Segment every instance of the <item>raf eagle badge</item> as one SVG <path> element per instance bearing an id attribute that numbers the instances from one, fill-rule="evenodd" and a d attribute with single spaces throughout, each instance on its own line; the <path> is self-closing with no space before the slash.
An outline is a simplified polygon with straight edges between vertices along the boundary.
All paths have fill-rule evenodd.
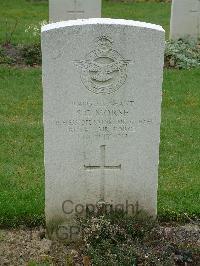
<path id="1" fill-rule="evenodd" d="M 79 61 L 75 61 L 75 63 L 81 71 L 81 78 L 82 82 L 87 89 L 92 92 L 98 94 L 108 94 L 112 93 L 116 91 L 125 83 L 127 76 L 127 67 L 129 61 L 124 59 L 118 52 L 112 49 L 113 41 L 109 38 L 105 36 L 102 36 L 97 39 L 97 46 L 95 50 L 86 55 L 84 60 Z"/>

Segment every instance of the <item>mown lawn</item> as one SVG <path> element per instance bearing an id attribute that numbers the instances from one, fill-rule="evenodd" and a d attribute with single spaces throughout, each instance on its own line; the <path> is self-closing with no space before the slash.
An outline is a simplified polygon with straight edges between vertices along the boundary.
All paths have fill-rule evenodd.
<path id="1" fill-rule="evenodd" d="M 44 222 L 44 182 L 43 149 L 42 104 L 41 68 L 11 68 L 7 66 L 0 66 L 0 97 L 1 101 L 0 110 L 0 226 L 13 226 L 21 224 L 36 225 Z M 196 216 L 200 216 L 200 165 L 199 161 L 200 149 L 200 125 L 199 121 L 200 113 L 200 70 L 194 70 L 165 70 L 164 76 L 162 114 L 161 136 L 158 205 L 158 212 L 160 219 L 166 220 Z M 37 2 L 21 0 L 7 0 L 0 3 L 0 43 L 5 42 L 6 27 L 2 26 L 6 23 L 11 28 L 17 17 L 19 22 L 12 38 L 12 43 L 32 43 L 39 40 L 24 30 L 29 24 L 35 24 L 47 18 L 48 14 L 47 2 Z M 134 19 L 160 24 L 168 31 L 169 21 L 170 5 L 162 3 L 138 3 L 132 4 L 108 3 L 104 0 L 103 9 L 103 16 Z"/>
<path id="2" fill-rule="evenodd" d="M 182 71 L 178 70 L 169 70 L 165 71 L 163 89 L 162 119 L 161 130 L 160 162 L 159 173 L 159 184 L 158 205 L 159 215 L 163 218 L 172 218 L 178 215 L 182 218 L 193 215 L 200 216 L 200 128 L 200 69 L 190 71 L 186 70 Z"/>
<path id="3" fill-rule="evenodd" d="M 42 116 L 42 100 L 41 73 L 41 69 L 15 69 L 0 67 L 0 97 L 1 101 L 0 110 L 0 195 L 0 224 L 7 225 L 13 225 L 23 223 L 38 223 L 43 216 L 44 208 L 44 178 L 43 155 L 43 139 Z"/>
<path id="4" fill-rule="evenodd" d="M 41 69 L 16 69 L 5 67 L 0 67 L 0 96 L 1 100 L 0 113 L 0 159 L 0 186 L 1 190 L 0 197 L 0 225 L 33 224 L 37 224 L 43 221 L 44 213 L 44 179 L 43 154 L 42 102 Z M 200 109 L 199 70 L 187 71 L 169 70 L 165 71 L 163 93 L 163 100 L 160 155 L 158 211 L 160 217 L 167 220 L 181 216 L 180 218 L 184 218 L 184 212 L 190 216 L 199 215 L 200 198 L 199 194 L 200 180 L 199 176 L 200 170 L 199 158 L 200 150 L 200 122 L 199 124 Z"/>
<path id="5" fill-rule="evenodd" d="M 33 32 L 26 32 L 26 31 L 30 25 L 34 25 L 38 26 L 40 22 L 44 21 L 48 21 L 48 1 L 15 0 L 9 0 L 3 1 L 0 1 L 0 43 L 4 43 L 8 39 L 10 38 L 10 34 L 14 29 L 14 32 L 11 39 L 13 43 L 32 43 L 38 41 L 38 37 L 34 36 Z M 103 5 L 102 16 L 105 17 L 119 18 L 130 19 L 138 20 L 162 25 L 166 31 L 166 36 L 168 37 L 169 28 L 170 10 L 170 3 L 111 3 L 103 0 Z"/>

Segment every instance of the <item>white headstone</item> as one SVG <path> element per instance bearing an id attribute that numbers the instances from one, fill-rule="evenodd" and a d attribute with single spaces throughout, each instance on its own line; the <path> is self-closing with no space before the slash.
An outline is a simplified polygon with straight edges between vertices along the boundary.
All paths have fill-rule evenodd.
<path id="1" fill-rule="evenodd" d="M 57 23 L 44 26 L 42 30 L 44 107 L 45 168 L 46 174 L 46 218 L 48 227 L 53 228 L 58 224 L 66 223 L 71 231 L 70 223 L 75 214 L 83 213 L 87 206 L 93 206 L 103 201 L 115 207 L 123 206 L 123 210 L 131 214 L 138 208 L 146 210 L 150 215 L 156 215 L 157 209 L 157 184 L 159 153 L 161 109 L 161 95 L 164 49 L 164 31 L 161 26 L 133 21 L 109 19 L 90 19 Z"/>
<path id="2" fill-rule="evenodd" d="M 172 39 L 176 39 L 183 38 L 188 36 L 192 37 L 196 39 L 196 38 L 200 37 L 200 0 L 173 0 L 172 5 L 171 19 L 170 28 L 170 38 Z"/>
<path id="3" fill-rule="evenodd" d="M 74 19 L 89 18 L 96 18 L 101 17 L 101 0 L 49 0 L 49 21 L 52 22 L 56 22 L 70 20 Z"/>

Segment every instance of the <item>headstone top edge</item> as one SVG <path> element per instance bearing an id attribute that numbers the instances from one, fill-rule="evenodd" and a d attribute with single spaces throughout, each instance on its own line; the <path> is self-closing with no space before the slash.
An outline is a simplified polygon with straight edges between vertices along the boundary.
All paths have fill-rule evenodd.
<path id="1" fill-rule="evenodd" d="M 162 26 L 154 24 L 143 22 L 131 20 L 120 19 L 100 18 L 91 18 L 89 19 L 80 19 L 64 21 L 53 23 L 51 23 L 43 26 L 42 25 L 41 32 L 46 32 L 48 31 L 66 27 L 76 26 L 89 25 L 94 25 L 98 24 L 105 25 L 117 25 L 132 26 L 140 28 L 145 28 L 155 30 L 162 32 L 166 32 L 165 31 L 162 27 Z"/>

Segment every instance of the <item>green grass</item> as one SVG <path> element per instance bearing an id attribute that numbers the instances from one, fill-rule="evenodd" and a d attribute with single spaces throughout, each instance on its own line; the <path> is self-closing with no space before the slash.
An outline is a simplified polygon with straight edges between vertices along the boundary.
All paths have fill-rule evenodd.
<path id="1" fill-rule="evenodd" d="M 38 224 L 43 221 L 44 213 L 44 178 L 43 153 L 42 103 L 41 69 L 11 69 L 5 67 L 0 69 L 0 96 L 1 100 L 0 113 L 0 183 L 0 224 L 5 226 L 10 225 L 25 224 L 29 225 Z M 168 219 L 178 217 L 183 218 L 185 212 L 191 217 L 195 215 L 199 216 L 200 199 L 199 194 L 200 180 L 199 176 L 200 170 L 199 158 L 200 150 L 200 122 L 199 124 L 200 109 L 199 70 L 185 71 L 179 71 L 165 70 L 163 97 L 160 158 L 159 183 L 158 211 L 160 218 Z"/>
<path id="2" fill-rule="evenodd" d="M 3 1 L 0 1 L 0 43 L 4 43 L 6 40 L 6 34 L 8 37 L 14 28 L 16 22 L 17 20 L 17 26 L 11 39 L 12 43 L 29 43 L 38 42 L 38 37 L 33 35 L 31 32 L 25 32 L 29 25 L 39 25 L 39 23 L 45 20 L 48 21 L 48 3 L 44 1 L 38 1 L 38 2 L 23 0 L 9 0 Z M 168 37 L 169 28 L 170 10 L 170 3 L 112 3 L 103 1 L 103 5 L 102 16 L 105 17 L 120 18 L 138 20 L 162 25 L 166 31 L 166 36 Z"/>
<path id="3" fill-rule="evenodd" d="M 189 216 L 200 214 L 200 165 L 199 161 L 200 157 L 200 119 L 200 70 L 185 71 L 165 71 L 165 74 L 163 88 L 163 103 L 162 116 L 161 135 L 160 158 L 159 185 L 159 195 L 158 199 L 159 215 L 163 217 L 172 217 L 179 215 L 184 218 L 184 213 L 189 214 Z"/>
<path id="4" fill-rule="evenodd" d="M 42 100 L 41 77 L 41 71 L 37 69 L 18 69 L 0 68 L 0 97 L 1 101 L 0 110 L 0 224 L 9 225 L 21 224 L 25 222 L 29 224 L 38 223 L 43 218 L 44 202 L 44 180 L 43 157 L 43 140 L 42 117 Z"/>
<path id="5" fill-rule="evenodd" d="M 104 2 L 103 9 L 103 17 L 121 18 L 128 19 L 137 20 L 152 23 L 161 25 L 166 31 L 166 38 L 168 38 L 169 32 L 169 26 L 171 7 L 171 3 L 155 3 L 151 2 L 139 3 L 110 3 Z"/>
<path id="6" fill-rule="evenodd" d="M 0 225 L 7 226 L 13 226 L 21 224 L 32 225 L 39 224 L 44 221 L 44 182 L 43 149 L 42 104 L 41 69 L 27 68 L 11 68 L 0 66 L 0 97 L 1 101 L 0 110 Z M 171 70 L 166 70 L 164 76 L 160 157 L 158 205 L 158 213 L 160 218 L 166 220 L 185 217 L 184 213 L 190 216 L 200 216 L 200 198 L 199 194 L 200 180 L 200 166 L 199 162 L 200 146 L 200 125 L 199 121 L 200 113 L 200 70 L 187 71 Z M 6 25 L 6 18 L 8 29 L 13 27 L 16 17 L 19 21 L 16 31 L 13 36 L 12 43 L 32 43 L 39 40 L 29 33 L 25 33 L 25 28 L 48 18 L 48 9 L 47 2 L 36 2 L 21 0 L 7 0 L 0 3 L 0 43 L 5 42 Z M 160 24 L 168 31 L 169 27 L 170 4 L 162 3 L 108 3 L 104 0 L 103 9 L 103 16 L 110 17 L 140 20 Z"/>

